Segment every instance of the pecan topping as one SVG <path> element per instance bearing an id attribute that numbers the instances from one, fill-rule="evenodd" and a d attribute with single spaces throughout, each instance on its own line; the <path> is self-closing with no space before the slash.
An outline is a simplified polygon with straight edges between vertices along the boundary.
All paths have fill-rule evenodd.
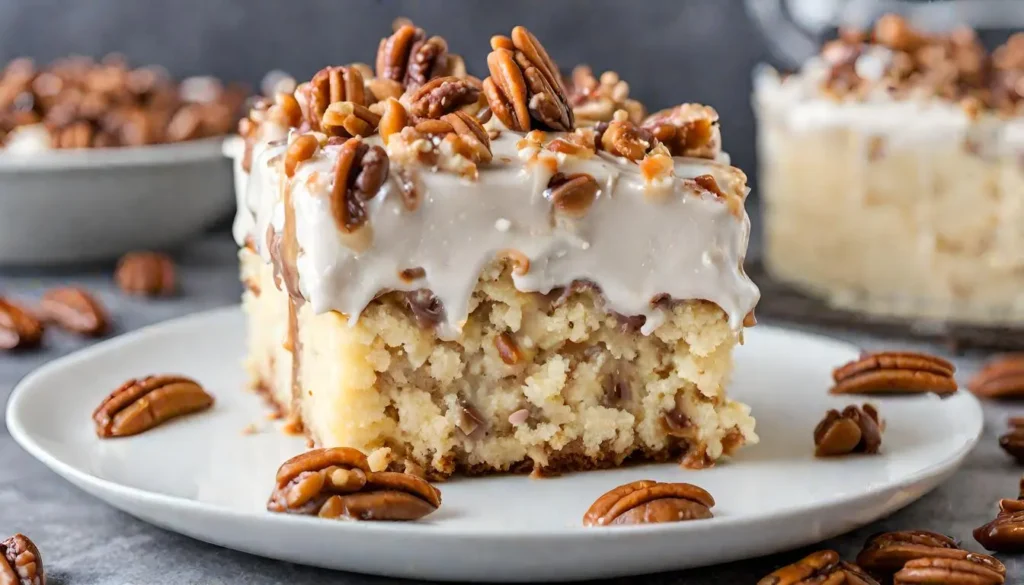
<path id="1" fill-rule="evenodd" d="M 321 128 L 323 132 L 331 136 L 348 137 L 360 136 L 364 137 L 372 135 L 377 129 L 381 116 L 373 112 L 365 106 L 349 101 L 341 101 L 330 104 L 324 113 L 321 120 Z"/>
<path id="2" fill-rule="evenodd" d="M 426 271 L 421 267 L 416 267 L 405 269 L 399 272 L 399 277 L 405 282 L 411 282 L 426 277 Z"/>
<path id="3" fill-rule="evenodd" d="M 409 96 L 411 114 L 420 118 L 431 118 L 436 119 L 453 112 L 465 106 L 476 103 L 480 94 L 480 89 L 468 80 L 463 78 L 450 76 L 436 78 L 421 86 Z"/>
<path id="4" fill-rule="evenodd" d="M 12 536 L 0 543 L 0 583 L 7 585 L 46 585 L 46 579 L 41 556 L 37 547 L 27 536 L 19 533 Z"/>
<path id="5" fill-rule="evenodd" d="M 298 164 L 309 159 L 316 153 L 319 148 L 319 140 L 311 134 L 304 134 L 296 137 L 294 141 L 287 148 L 284 159 L 284 167 L 285 175 L 290 178 L 294 176 Z"/>
<path id="6" fill-rule="evenodd" d="M 31 348 L 37 347 L 41 342 L 44 326 L 39 319 L 19 306 L 0 297 L 0 349 L 7 350 Z"/>
<path id="7" fill-rule="evenodd" d="M 392 35 L 380 41 L 376 59 L 376 73 L 378 78 L 385 79 L 400 83 L 408 90 L 415 89 L 436 77 L 445 75 L 457 69 L 462 58 L 449 54 L 446 41 L 440 35 L 427 38 L 424 30 L 416 27 L 411 23 L 406 23 L 397 27 Z"/>
<path id="8" fill-rule="evenodd" d="M 316 131 L 322 131 L 321 121 L 330 104 L 345 101 L 364 106 L 368 105 L 365 92 L 363 75 L 354 67 L 337 66 L 324 68 L 314 75 L 307 88 L 307 102 L 305 111 L 310 128 Z"/>
<path id="9" fill-rule="evenodd" d="M 408 114 L 404 106 L 395 98 L 393 97 L 387 99 L 381 118 L 378 125 L 379 131 L 384 144 L 387 145 L 391 136 L 399 132 L 409 124 Z"/>
<path id="10" fill-rule="evenodd" d="M 973 532 L 976 541 L 983 545 L 987 550 L 1000 552 L 1015 553 L 1024 551 L 1024 476 L 1020 481 L 1018 499 L 1001 499 L 998 504 L 999 510 L 996 518 L 990 522 L 977 528 Z"/>
<path id="11" fill-rule="evenodd" d="M 372 472 L 365 456 L 357 450 L 344 447 L 309 451 L 286 461 L 278 470 L 275 487 L 268 501 L 267 508 L 271 512 L 316 515 L 322 518 L 362 520 L 416 520 L 436 510 L 441 504 L 440 492 L 424 480 L 411 474 L 387 472 Z"/>
<path id="12" fill-rule="evenodd" d="M 523 357 L 522 352 L 512 335 L 506 332 L 503 332 L 496 336 L 494 342 L 497 351 L 502 361 L 508 365 L 515 365 L 521 361 Z"/>
<path id="13" fill-rule="evenodd" d="M 548 187 L 543 194 L 551 202 L 552 208 L 556 213 L 576 219 L 584 217 L 599 195 L 600 186 L 594 177 L 585 173 L 577 173 L 568 175 L 557 173 L 549 180 Z"/>
<path id="14" fill-rule="evenodd" d="M 478 119 L 462 111 L 444 115 L 442 120 L 448 123 L 459 139 L 459 144 L 455 149 L 461 155 L 475 163 L 489 163 L 492 159 L 489 136 Z"/>
<path id="15" fill-rule="evenodd" d="M 633 161 L 639 161 L 644 157 L 653 144 L 653 136 L 651 132 L 643 128 L 638 127 L 635 123 L 627 119 L 624 110 L 616 113 L 615 119 L 607 125 L 601 124 L 596 126 L 601 138 L 596 142 L 602 149 L 614 155 L 623 157 Z"/>
<path id="16" fill-rule="evenodd" d="M 105 438 L 135 435 L 151 429 L 173 418 L 207 409 L 213 404 L 214 400 L 196 381 L 180 376 L 149 376 L 145 378 L 128 380 L 104 399 L 93 413 L 97 436 Z"/>
<path id="17" fill-rule="evenodd" d="M 378 192 L 388 176 L 389 160 L 385 151 L 379 146 L 370 146 L 364 143 L 358 138 L 351 138 L 341 146 L 334 172 L 334 182 L 331 194 L 331 208 L 337 225 L 344 233 L 352 233 L 366 223 L 368 218 L 365 206 Z"/>
<path id="18" fill-rule="evenodd" d="M 649 480 L 642 480 L 620 486 L 603 495 L 594 502 L 583 517 L 583 526 L 602 526 L 612 524 L 637 524 L 684 521 L 711 518 L 713 515 L 709 509 L 715 505 L 713 497 L 706 491 L 699 487 L 688 483 L 661 483 Z"/>
<path id="19" fill-rule="evenodd" d="M 107 312 L 103 305 L 85 290 L 77 287 L 65 287 L 49 290 L 43 295 L 40 305 L 41 312 L 47 320 L 75 333 L 88 336 L 101 336 L 108 330 L 109 320 Z"/>
<path id="20" fill-rule="evenodd" d="M 881 443 L 882 424 L 875 408 L 867 403 L 860 408 L 854 405 L 847 406 L 841 413 L 836 410 L 829 410 L 824 418 L 814 430 L 815 456 L 820 457 L 839 456 L 854 453 L 877 454 Z"/>
<path id="21" fill-rule="evenodd" d="M 877 582 L 855 565 L 842 561 L 837 553 L 832 550 L 823 550 L 812 554 L 792 564 L 779 569 L 759 580 L 756 585 L 878 585 Z"/>
<path id="22" fill-rule="evenodd" d="M 971 552 L 959 548 L 954 540 L 944 535 L 927 531 L 914 530 L 878 534 L 871 537 L 867 542 L 857 558 L 857 564 L 879 579 L 890 579 L 910 561 L 917 559 L 926 559 L 967 560 L 988 568 L 998 573 L 1005 574 L 1005 569 L 999 561 L 990 556 Z"/>
<path id="23" fill-rule="evenodd" d="M 167 296 L 173 294 L 176 290 L 176 272 L 173 260 L 166 254 L 142 251 L 128 253 L 119 260 L 115 273 L 115 279 L 121 290 L 128 294 L 147 296 Z"/>
<path id="24" fill-rule="evenodd" d="M 1024 417 L 1011 417 L 1008 421 L 1009 428 L 1008 432 L 999 438 L 999 443 L 1003 450 L 1015 458 L 1018 463 L 1024 463 Z"/>
<path id="25" fill-rule="evenodd" d="M 511 37 L 497 36 L 491 39 L 492 52 L 488 56 L 487 61 L 490 75 L 482 84 L 491 110 L 505 126 L 514 131 L 526 132 L 533 128 L 548 129 L 558 131 L 571 131 L 574 127 L 574 119 L 557 66 L 537 39 L 524 27 L 518 26 L 513 29 Z"/>
<path id="26" fill-rule="evenodd" d="M 929 585 L 933 584 L 954 585 L 1002 585 L 1005 581 L 1005 569 L 1001 571 L 991 568 L 988 564 L 971 559 L 927 558 L 919 558 L 907 562 L 902 569 L 894 575 L 893 585 Z"/>
<path id="27" fill-rule="evenodd" d="M 1024 397 L 1024 354 L 1012 354 L 995 359 L 987 363 L 968 383 L 968 388 L 976 395 L 987 398 L 1013 398 Z"/>
<path id="28" fill-rule="evenodd" d="M 599 79 L 595 77 L 590 67 L 585 65 L 575 67 L 566 83 L 568 97 L 577 125 L 591 125 L 601 122 L 610 122 L 616 110 L 625 110 L 628 116 L 628 120 L 636 124 L 640 124 L 646 113 L 643 105 L 636 100 L 629 98 L 629 84 L 619 78 L 617 73 L 610 71 L 603 73 Z"/>
<path id="29" fill-rule="evenodd" d="M 882 352 L 864 354 L 860 358 L 834 370 L 833 377 L 835 384 L 829 392 L 833 394 L 877 394 L 933 392 L 941 396 L 947 396 L 957 391 L 957 384 L 953 376 L 955 369 L 951 363 L 938 357 L 926 354 L 913 352 Z"/>
<path id="30" fill-rule="evenodd" d="M 654 113 L 643 121 L 641 127 L 647 130 L 660 142 L 666 145 L 673 156 L 681 156 L 712 159 L 716 159 L 721 151 L 721 139 L 718 114 L 713 108 L 699 104 L 688 103 Z"/>

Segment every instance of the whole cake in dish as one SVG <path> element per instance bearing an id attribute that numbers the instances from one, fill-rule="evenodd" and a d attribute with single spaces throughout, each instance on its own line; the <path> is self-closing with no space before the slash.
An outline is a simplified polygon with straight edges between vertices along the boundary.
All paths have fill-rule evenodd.
<path id="1" fill-rule="evenodd" d="M 870 33 L 846 30 L 792 76 L 765 69 L 756 76 L 755 104 L 759 123 L 759 157 L 766 237 L 765 263 L 772 276 L 842 306 L 876 314 L 980 324 L 1024 324 L 1024 110 L 1024 35 L 1017 35 L 989 54 L 969 28 L 936 35 L 915 29 L 900 16 L 890 15 L 881 18 Z"/>
<path id="2" fill-rule="evenodd" d="M 374 70 L 363 64 L 329 67 L 257 105 L 240 128 L 247 147 L 236 156 L 241 203 L 235 225 L 246 289 L 242 300 L 249 322 L 248 371 L 253 385 L 318 446 L 348 446 L 370 453 L 370 466 L 417 472 L 429 477 L 514 471 L 542 474 L 617 466 L 628 460 L 677 460 L 701 468 L 757 439 L 749 408 L 725 396 L 734 348 L 751 322 L 758 291 L 742 270 L 750 224 L 743 207 L 747 178 L 721 153 L 717 114 L 710 108 L 689 103 L 647 116 L 614 73 L 596 77 L 583 67 L 565 79 L 537 39 L 522 27 L 492 39 L 487 79 L 472 78 L 444 40 L 405 23 L 381 41 Z"/>

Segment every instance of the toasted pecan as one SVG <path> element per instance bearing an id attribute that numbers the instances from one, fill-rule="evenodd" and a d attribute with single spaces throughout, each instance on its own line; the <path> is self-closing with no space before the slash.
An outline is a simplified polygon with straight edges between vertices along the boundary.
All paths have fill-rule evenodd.
<path id="1" fill-rule="evenodd" d="M 711 518 L 713 515 L 709 509 L 715 505 L 713 497 L 706 491 L 694 485 L 686 483 L 661 483 L 649 480 L 641 480 L 617 487 L 598 498 L 583 516 L 583 526 L 602 526 L 612 524 L 635 524 L 669 522 Z"/>
<path id="2" fill-rule="evenodd" d="M 26 536 L 18 533 L 0 542 L 0 582 L 4 585 L 45 585 L 47 581 L 40 552 L 34 542 Z"/>
<path id="3" fill-rule="evenodd" d="M 354 232 L 368 221 L 365 203 L 375 197 L 387 178 L 390 164 L 387 153 L 379 146 L 370 146 L 357 137 L 350 139 L 341 145 L 334 171 L 334 180 L 331 193 L 331 209 L 337 225 L 342 232 L 348 233 Z"/>
<path id="4" fill-rule="evenodd" d="M 869 353 L 834 370 L 833 377 L 835 383 L 830 392 L 834 394 L 858 393 L 863 394 L 913 393 L 933 392 L 941 396 L 947 396 L 957 391 L 957 384 L 953 376 L 955 369 L 951 363 L 936 356 L 914 352 L 883 352 L 879 353 Z"/>
<path id="5" fill-rule="evenodd" d="M 214 400 L 196 381 L 180 376 L 149 376 L 145 378 L 128 380 L 103 400 L 93 413 L 97 436 L 101 438 L 130 436 L 141 433 L 179 416 L 207 409 L 213 405 Z"/>
<path id="6" fill-rule="evenodd" d="M 855 405 L 847 406 L 841 413 L 836 410 L 830 410 L 814 430 L 815 455 L 819 457 L 839 456 L 854 453 L 875 454 L 879 452 L 882 431 L 884 427 L 875 408 L 866 403 L 862 408 Z"/>
<path id="7" fill-rule="evenodd" d="M 570 131 L 575 127 L 573 115 L 558 68 L 539 41 L 524 27 L 518 26 L 513 29 L 511 37 L 497 36 L 491 39 L 492 50 L 487 59 L 490 75 L 482 84 L 491 110 L 506 127 L 515 131 L 525 132 L 533 128 L 549 129 L 559 131 Z"/>
<path id="8" fill-rule="evenodd" d="M 36 347 L 41 343 L 44 327 L 43 322 L 34 315 L 15 303 L 0 297 L 0 349 L 8 350 L 32 348 Z"/>
<path id="9" fill-rule="evenodd" d="M 549 181 L 548 186 L 544 193 L 545 197 L 551 202 L 552 210 L 557 214 L 576 219 L 584 217 L 597 198 L 600 192 L 600 185 L 593 176 L 585 173 L 576 173 L 567 175 L 562 173 L 555 173 Z"/>
<path id="10" fill-rule="evenodd" d="M 972 393 L 985 398 L 1007 399 L 1024 397 L 1024 353 L 1002 356 L 988 362 L 967 384 Z"/>
<path id="11" fill-rule="evenodd" d="M 47 320 L 73 332 L 83 335 L 93 337 L 101 336 L 109 330 L 109 317 L 106 309 L 94 296 L 84 289 L 71 286 L 52 289 L 45 292 L 40 303 L 40 310 Z"/>
<path id="12" fill-rule="evenodd" d="M 480 95 L 480 89 L 467 79 L 450 76 L 435 78 L 424 84 L 410 94 L 409 99 L 409 113 L 419 118 L 440 118 L 465 106 L 476 103 Z"/>
<path id="13" fill-rule="evenodd" d="M 349 101 L 339 101 L 329 105 L 323 114 L 320 125 L 322 131 L 328 135 L 347 138 L 356 136 L 365 137 L 369 136 L 376 132 L 381 116 L 375 113 L 365 106 Z"/>
<path id="14" fill-rule="evenodd" d="M 310 128 L 316 131 L 322 131 L 321 125 L 323 117 L 328 108 L 332 104 L 345 101 L 364 106 L 368 105 L 363 77 L 358 68 L 343 66 L 333 66 L 322 69 L 316 73 L 308 84 L 307 95 L 307 102 L 305 111 Z"/>

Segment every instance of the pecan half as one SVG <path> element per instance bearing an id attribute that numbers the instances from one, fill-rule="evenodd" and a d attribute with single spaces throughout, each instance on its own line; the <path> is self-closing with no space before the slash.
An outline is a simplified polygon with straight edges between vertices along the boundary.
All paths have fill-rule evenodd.
<path id="1" fill-rule="evenodd" d="M 814 430 L 815 452 L 816 457 L 840 456 L 853 453 L 878 454 L 881 443 L 882 424 L 876 409 L 869 404 L 859 407 L 853 405 L 847 406 L 841 413 L 836 410 L 829 410 L 824 418 Z"/>
<path id="2" fill-rule="evenodd" d="M 97 436 L 105 438 L 135 435 L 155 427 L 173 418 L 207 409 L 213 404 L 214 400 L 197 382 L 186 377 L 161 375 L 129 380 L 106 397 L 93 413 Z"/>
<path id="3" fill-rule="evenodd" d="M 412 115 L 421 118 L 431 118 L 436 119 L 453 112 L 465 106 L 476 103 L 480 95 L 481 90 L 467 79 L 450 76 L 435 78 L 421 86 L 409 95 L 409 110 Z"/>
<path id="4" fill-rule="evenodd" d="M 128 294 L 147 296 L 166 296 L 174 294 L 176 290 L 176 272 L 173 260 L 165 254 L 154 252 L 129 252 L 119 260 L 115 273 L 115 279 L 121 290 Z"/>
<path id="5" fill-rule="evenodd" d="M 814 553 L 792 564 L 779 569 L 759 580 L 756 585 L 878 585 L 876 581 L 855 565 L 841 560 L 838 554 L 832 550 L 822 550 Z"/>
<path id="6" fill-rule="evenodd" d="M 958 548 L 956 541 L 946 535 L 920 530 L 912 530 L 876 534 L 869 538 L 857 558 L 857 564 L 878 579 L 889 579 L 910 560 L 921 558 L 938 558 L 961 559 L 972 553 Z"/>
<path id="7" fill-rule="evenodd" d="M 908 561 L 893 577 L 893 585 L 1002 585 L 1005 581 L 1005 569 L 1001 563 L 986 555 L 973 555 L 969 553 L 962 559 L 940 558 L 920 558 Z M 992 561 L 980 560 L 980 557 L 986 557 Z M 998 563 L 998 567 L 993 566 L 992 562 Z"/>
<path id="8" fill-rule="evenodd" d="M 12 536 L 0 543 L 0 582 L 4 585 L 46 585 L 46 578 L 41 556 L 37 547 L 27 536 L 19 533 Z"/>
<path id="9" fill-rule="evenodd" d="M 721 138 L 718 113 L 711 107 L 698 104 L 688 103 L 654 113 L 643 121 L 641 126 L 651 132 L 656 139 L 667 146 L 671 155 L 711 159 L 716 159 L 721 152 Z"/>
<path id="10" fill-rule="evenodd" d="M 957 391 L 957 384 L 953 376 L 955 369 L 953 365 L 944 359 L 928 354 L 912 352 L 883 352 L 863 354 L 860 358 L 835 369 L 833 373 L 834 385 L 829 392 L 833 394 L 872 394 L 917 393 L 933 392 L 941 396 L 947 396 Z"/>
<path id="11" fill-rule="evenodd" d="M 594 177 L 585 173 L 576 173 L 568 175 L 561 173 L 555 173 L 549 181 L 548 187 L 544 192 L 545 198 L 549 200 L 555 213 L 576 219 L 584 217 L 597 198 L 600 192 L 600 186 Z"/>
<path id="12" fill-rule="evenodd" d="M 285 175 L 289 178 L 293 177 L 299 164 L 311 158 L 319 150 L 320 144 L 318 139 L 313 134 L 303 134 L 296 137 L 288 147 L 285 153 L 284 162 L 283 161 Z"/>
<path id="13" fill-rule="evenodd" d="M 455 69 L 450 61 L 460 62 L 461 58 L 449 54 L 446 41 L 440 36 L 426 37 L 425 31 L 407 22 L 397 27 L 391 36 L 382 39 L 379 45 L 376 60 L 376 73 L 378 78 L 385 79 L 400 83 L 408 90 L 414 89 L 426 83 L 433 78 L 447 74 Z"/>
<path id="14" fill-rule="evenodd" d="M 352 137 L 357 136 L 366 137 L 371 135 L 377 131 L 381 116 L 373 112 L 365 106 L 349 101 L 339 101 L 329 105 L 323 114 L 320 125 L 323 132 L 331 136 L 346 137 Z"/>
<path id="15" fill-rule="evenodd" d="M 968 387 L 972 392 L 980 397 L 989 398 L 1017 398 L 1024 397 L 1024 354 L 1012 354 L 997 358 L 987 363 L 968 383 Z"/>
<path id="16" fill-rule="evenodd" d="M 380 146 L 369 146 L 358 138 L 351 138 L 341 146 L 334 171 L 334 182 L 331 194 L 331 210 L 339 229 L 346 233 L 354 232 L 368 221 L 366 203 L 376 195 L 387 178 L 390 164 L 387 154 Z"/>
<path id="17" fill-rule="evenodd" d="M 6 350 L 23 349 L 38 347 L 41 341 L 44 329 L 43 323 L 36 317 L 16 304 L 0 297 L 0 349 Z"/>
<path id="18" fill-rule="evenodd" d="M 321 123 L 324 115 L 330 105 L 337 102 L 347 101 L 364 106 L 368 105 L 363 76 L 356 67 L 335 66 L 325 68 L 316 73 L 311 80 L 306 91 L 307 102 L 305 110 L 306 118 L 310 128 L 316 131 L 322 131 Z"/>
<path id="19" fill-rule="evenodd" d="M 1015 458 L 1018 463 L 1024 464 L 1024 417 L 1011 417 L 1008 421 L 1009 429 L 1007 433 L 999 437 L 999 443 L 1002 449 Z"/>
<path id="20" fill-rule="evenodd" d="M 482 84 L 491 110 L 505 126 L 514 131 L 525 132 L 533 128 L 570 131 L 574 128 L 574 118 L 557 66 L 537 39 L 525 27 L 517 26 L 512 31 L 511 38 L 497 35 L 491 39 L 492 50 L 487 59 L 490 75 Z"/>
<path id="21" fill-rule="evenodd" d="M 453 132 L 460 138 L 461 148 L 457 147 L 458 153 L 475 163 L 489 163 L 492 159 L 489 136 L 479 120 L 465 112 L 458 111 L 443 116 L 442 120 L 451 125 Z"/>
<path id="22" fill-rule="evenodd" d="M 348 448 L 332 448 L 309 451 L 286 461 L 278 470 L 275 487 L 267 503 L 267 509 L 271 512 L 313 515 L 323 518 L 338 519 L 396 521 L 417 520 L 436 510 L 441 504 L 441 493 L 423 479 L 411 474 L 388 472 L 372 472 L 365 456 L 357 450 Z"/>
<path id="23" fill-rule="evenodd" d="M 47 291 L 41 299 L 40 308 L 41 312 L 47 320 L 75 333 L 88 336 L 100 336 L 107 332 L 109 325 L 108 313 L 101 303 L 85 290 L 77 287 L 62 287 Z"/>
<path id="24" fill-rule="evenodd" d="M 586 512 L 583 518 L 583 526 L 603 526 L 611 524 L 636 524 L 670 522 L 704 519 L 714 517 L 710 510 L 715 504 L 714 499 L 708 492 L 697 486 L 686 483 L 661 483 L 649 480 L 642 480 L 620 486 L 599 497 Z"/>
<path id="25" fill-rule="evenodd" d="M 986 524 L 975 529 L 973 535 L 976 541 L 990 551 L 1009 553 L 1017 553 L 1024 552 L 1024 510 L 1021 509 L 1021 500 L 1011 501 L 1017 503 L 1009 504 L 1005 500 L 1000 502 L 1001 509 L 1007 510 L 1018 508 L 1017 511 L 1000 512 L 995 519 Z"/>

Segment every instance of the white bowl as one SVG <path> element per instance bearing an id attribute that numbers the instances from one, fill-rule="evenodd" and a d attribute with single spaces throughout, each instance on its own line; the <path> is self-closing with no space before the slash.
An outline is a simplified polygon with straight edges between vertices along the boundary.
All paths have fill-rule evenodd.
<path id="1" fill-rule="evenodd" d="M 130 250 L 167 248 L 183 243 L 226 215 L 234 204 L 231 167 L 222 154 L 222 137 L 175 144 L 134 147 L 16 153 L 0 151 L 0 265 L 41 265 L 111 259 Z"/>

